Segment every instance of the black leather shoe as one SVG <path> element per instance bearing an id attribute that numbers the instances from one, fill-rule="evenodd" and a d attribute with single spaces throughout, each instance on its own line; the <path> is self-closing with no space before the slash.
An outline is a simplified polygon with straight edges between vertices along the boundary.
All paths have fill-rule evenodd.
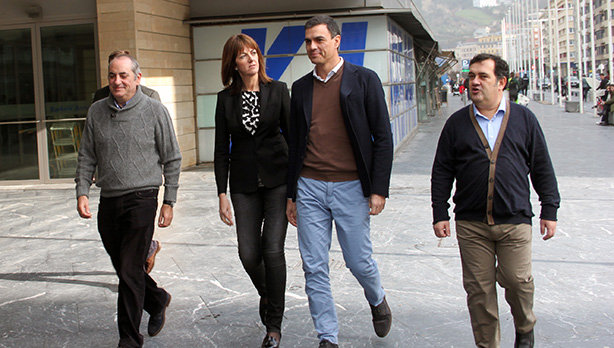
<path id="1" fill-rule="evenodd" d="M 374 329 L 378 337 L 385 337 L 389 332 L 391 327 L 392 321 L 392 316 L 391 311 L 388 305 L 385 296 L 382 302 L 376 306 L 370 305 L 372 313 Z"/>
<path id="2" fill-rule="evenodd" d="M 262 343 L 261 348 L 279 348 L 279 341 L 274 337 L 267 334 L 264 339 Z M 280 333 L 280 337 L 281 339 L 281 335 Z"/>
<path id="3" fill-rule="evenodd" d="M 524 334 L 516 332 L 516 337 L 515 341 L 514 348 L 533 348 L 534 346 L 534 331 L 532 330 L 529 332 Z"/>
<path id="4" fill-rule="evenodd" d="M 148 334 L 153 337 L 157 335 L 161 331 L 164 326 L 165 322 L 165 312 L 170 303 L 171 299 L 171 295 L 167 291 L 167 299 L 166 303 L 161 312 L 155 315 L 151 315 L 148 324 Z"/>
<path id="5" fill-rule="evenodd" d="M 337 344 L 331 343 L 331 342 L 327 340 L 324 340 L 320 342 L 318 348 L 339 348 L 339 345 Z"/>

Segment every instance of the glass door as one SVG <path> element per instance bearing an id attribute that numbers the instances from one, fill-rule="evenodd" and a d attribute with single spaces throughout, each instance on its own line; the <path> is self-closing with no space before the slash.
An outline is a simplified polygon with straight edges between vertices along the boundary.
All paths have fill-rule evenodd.
<path id="1" fill-rule="evenodd" d="M 48 171 L 50 179 L 74 178 L 77 164 L 77 154 L 86 115 L 96 89 L 97 83 L 96 56 L 94 38 L 94 24 L 78 24 L 80 25 L 50 26 L 40 28 L 40 34 L 43 84 L 44 88 L 44 122 L 47 140 Z"/>
<path id="2" fill-rule="evenodd" d="M 39 179 L 39 165 L 37 145 L 37 122 L 35 103 L 35 85 L 32 46 L 32 31 L 30 27 L 21 29 L 0 30 L 0 170 L 0 180 L 22 180 Z"/>
<path id="3" fill-rule="evenodd" d="M 22 28 L 0 30 L 0 181 L 15 181 L 34 180 L 45 182 L 56 179 L 72 179 L 75 175 L 78 150 L 85 118 L 97 85 L 97 72 L 94 22 L 67 25 L 37 24 Z"/>

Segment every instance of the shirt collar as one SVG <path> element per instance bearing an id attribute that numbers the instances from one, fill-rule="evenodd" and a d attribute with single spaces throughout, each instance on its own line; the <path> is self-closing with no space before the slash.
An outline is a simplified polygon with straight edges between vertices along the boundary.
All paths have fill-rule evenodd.
<path id="1" fill-rule="evenodd" d="M 136 96 L 141 88 L 140 86 L 141 85 L 137 86 L 137 90 L 134 96 L 129 99 L 125 104 L 124 106 L 120 106 L 117 101 L 113 96 L 113 98 L 115 105 L 118 109 L 122 109 L 126 107 L 131 100 Z"/>
<path id="2" fill-rule="evenodd" d="M 344 62 L 344 60 L 341 56 L 339 62 L 327 75 L 325 79 L 323 79 L 317 75 L 315 67 L 312 74 L 318 80 L 325 83 L 329 81 L 332 77 L 335 73 L 336 74 L 343 64 Z"/>
<path id="3" fill-rule="evenodd" d="M 504 115 L 507 111 L 506 106 L 506 100 L 504 96 L 502 96 L 499 106 L 497 110 L 497 111 L 493 117 L 494 118 L 500 115 Z M 472 104 L 473 110 L 474 108 L 474 113 L 476 117 L 479 116 L 488 119 L 487 117 L 480 113 L 475 104 Z"/>

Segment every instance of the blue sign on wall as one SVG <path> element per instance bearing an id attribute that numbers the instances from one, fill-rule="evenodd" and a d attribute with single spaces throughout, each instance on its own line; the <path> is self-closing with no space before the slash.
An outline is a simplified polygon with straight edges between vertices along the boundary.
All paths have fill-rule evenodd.
<path id="1" fill-rule="evenodd" d="M 294 55 L 298 53 L 303 44 L 305 37 L 304 26 L 287 26 L 282 29 L 269 49 L 265 53 L 267 28 L 258 28 L 242 29 L 242 33 L 248 35 L 253 38 L 266 56 L 273 56 L 266 58 L 266 67 L 268 76 L 275 80 L 279 80 L 290 64 Z M 357 51 L 366 49 L 366 40 L 367 36 L 368 22 L 347 22 L 342 24 L 342 37 L 340 51 Z M 340 54 L 348 62 L 362 66 L 364 62 L 364 52 L 352 52 Z M 288 55 L 290 56 L 274 57 L 277 55 Z"/>

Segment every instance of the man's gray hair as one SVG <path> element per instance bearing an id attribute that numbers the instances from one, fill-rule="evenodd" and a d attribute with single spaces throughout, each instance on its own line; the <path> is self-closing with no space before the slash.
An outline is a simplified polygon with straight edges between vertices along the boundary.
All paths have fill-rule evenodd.
<path id="1" fill-rule="evenodd" d="M 141 73 L 140 66 L 137 60 L 131 56 L 127 54 L 120 54 L 116 56 L 108 63 L 108 68 L 110 68 L 111 62 L 116 59 L 123 57 L 128 57 L 131 61 L 131 69 L 134 75 L 134 79 L 136 80 L 137 76 Z"/>

